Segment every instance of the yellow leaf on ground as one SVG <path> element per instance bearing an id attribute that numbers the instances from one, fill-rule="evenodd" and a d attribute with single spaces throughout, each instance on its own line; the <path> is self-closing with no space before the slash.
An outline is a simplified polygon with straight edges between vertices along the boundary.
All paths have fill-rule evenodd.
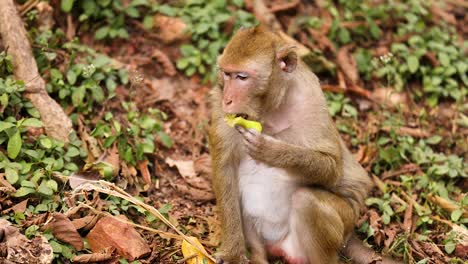
<path id="1" fill-rule="evenodd" d="M 198 240 L 197 238 L 193 237 L 189 237 L 189 238 L 193 244 L 195 244 L 200 247 L 199 248 L 203 249 L 203 253 L 200 251 L 185 240 L 183 240 L 182 245 L 182 251 L 184 258 L 187 258 L 192 257 L 185 262 L 188 264 L 214 264 L 214 262 L 209 259 L 202 253 L 208 254 L 207 253 L 205 249 L 204 249 L 202 245 Z"/>

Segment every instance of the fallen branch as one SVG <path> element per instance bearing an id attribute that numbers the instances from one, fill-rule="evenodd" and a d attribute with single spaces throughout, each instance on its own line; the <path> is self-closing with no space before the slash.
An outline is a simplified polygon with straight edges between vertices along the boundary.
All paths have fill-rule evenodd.
<path id="1" fill-rule="evenodd" d="M 44 81 L 39 74 L 35 59 L 32 53 L 31 46 L 27 38 L 27 34 L 13 0 L 0 0 L 0 33 L 3 45 L 11 56 L 13 65 L 15 78 L 25 82 L 25 91 L 24 96 L 31 101 L 35 108 L 39 111 L 46 133 L 50 136 L 61 141 L 68 142 L 68 137 L 72 129 L 72 125 L 71 121 L 60 106 L 47 93 Z"/>

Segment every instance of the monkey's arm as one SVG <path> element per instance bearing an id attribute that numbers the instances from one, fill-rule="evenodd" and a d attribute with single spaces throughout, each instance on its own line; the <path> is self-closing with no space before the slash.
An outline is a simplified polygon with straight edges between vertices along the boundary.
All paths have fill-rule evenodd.
<path id="1" fill-rule="evenodd" d="M 240 199 L 238 183 L 237 170 L 229 151 L 223 147 L 223 142 L 221 138 L 212 127 L 210 134 L 210 148 L 212 159 L 212 179 L 213 187 L 217 200 L 217 206 L 219 213 L 221 225 L 223 243 L 217 255 L 217 259 L 230 263 L 245 263 L 245 241 L 243 231 L 240 204 Z"/>
<path id="2" fill-rule="evenodd" d="M 293 171 L 290 176 L 296 178 L 297 180 L 306 184 L 315 184 L 330 188 L 334 186 L 343 175 L 342 158 L 340 149 L 338 144 L 335 144 L 331 141 L 327 142 L 326 140 L 319 142 L 313 147 L 309 147 L 294 145 L 257 132 L 253 130 L 248 130 L 240 127 L 235 128 L 243 135 L 247 152 L 254 159 L 265 163 L 271 166 L 287 169 Z"/>

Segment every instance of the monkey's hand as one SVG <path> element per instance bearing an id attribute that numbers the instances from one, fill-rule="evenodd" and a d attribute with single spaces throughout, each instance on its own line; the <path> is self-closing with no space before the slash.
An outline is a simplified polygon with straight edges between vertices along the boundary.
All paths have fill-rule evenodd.
<path id="1" fill-rule="evenodd" d="M 246 129 L 240 126 L 236 126 L 237 131 L 243 136 L 244 142 L 248 155 L 254 159 L 265 163 L 272 166 L 276 166 L 275 162 L 279 159 L 281 155 L 281 150 L 287 149 L 287 143 L 267 135 L 258 133 L 255 129 Z"/>
<path id="2" fill-rule="evenodd" d="M 233 257 L 232 252 L 223 253 L 225 252 L 224 251 L 217 253 L 215 256 L 216 260 L 216 264 L 247 264 L 250 262 L 249 261 L 245 254 L 242 254 L 238 256 L 234 256 Z"/>

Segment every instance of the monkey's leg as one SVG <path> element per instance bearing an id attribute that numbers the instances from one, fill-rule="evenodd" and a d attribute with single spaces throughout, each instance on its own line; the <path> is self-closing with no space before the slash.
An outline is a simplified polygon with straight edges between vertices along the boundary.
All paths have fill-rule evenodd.
<path id="1" fill-rule="evenodd" d="M 281 243 L 281 248 L 284 252 L 284 256 L 289 263 L 328 264 L 333 264 L 338 263 L 338 252 L 343 245 L 343 242 L 348 234 L 353 230 L 355 217 L 351 207 L 345 200 L 334 194 L 320 189 L 302 188 L 296 191 L 292 198 L 292 210 L 290 226 L 290 233 L 286 239 Z"/>
<path id="2" fill-rule="evenodd" d="M 253 220 L 248 217 L 244 217 L 244 235 L 248 243 L 251 255 L 250 259 L 252 264 L 268 264 L 267 255 L 263 239 L 258 234 L 257 230 L 255 230 Z"/>

